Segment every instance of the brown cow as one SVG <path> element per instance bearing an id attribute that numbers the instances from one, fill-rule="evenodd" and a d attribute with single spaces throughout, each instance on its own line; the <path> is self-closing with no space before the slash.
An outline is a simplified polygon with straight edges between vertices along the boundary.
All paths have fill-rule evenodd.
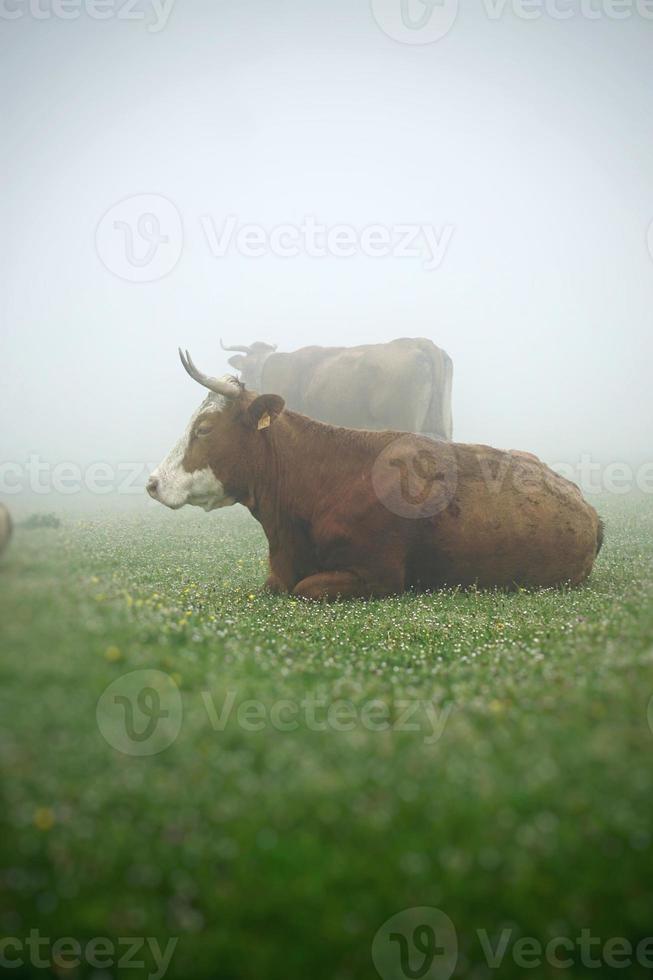
<path id="1" fill-rule="evenodd" d="M 229 363 L 241 373 L 241 381 L 250 389 L 279 394 L 290 409 L 320 421 L 350 428 L 418 432 L 449 441 L 452 437 L 452 390 L 453 364 L 447 353 L 426 338 L 401 338 L 385 343 L 345 347 L 307 346 L 291 352 L 276 352 L 276 347 L 263 342 L 257 342 L 249 346 L 222 346 L 224 350 L 241 352 L 229 359 Z"/>
<path id="2" fill-rule="evenodd" d="M 255 395 L 233 379 L 206 377 L 180 352 L 187 373 L 211 392 L 193 416 L 183 437 L 152 475 L 146 488 L 152 497 L 174 509 L 189 503 L 210 510 L 238 502 L 244 504 L 262 525 L 269 543 L 271 573 L 266 584 L 271 590 L 314 599 L 386 596 L 411 588 L 430 589 L 453 584 L 508 587 L 577 584 L 588 578 L 601 543 L 601 521 L 576 487 L 529 454 L 501 451 L 484 446 L 438 443 L 417 435 L 351 430 L 326 425 L 286 410 L 279 395 Z"/>

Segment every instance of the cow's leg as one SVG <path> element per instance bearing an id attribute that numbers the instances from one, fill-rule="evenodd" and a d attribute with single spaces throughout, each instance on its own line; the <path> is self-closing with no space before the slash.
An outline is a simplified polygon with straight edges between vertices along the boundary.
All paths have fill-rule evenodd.
<path id="1" fill-rule="evenodd" d="M 331 601 L 339 599 L 384 597 L 402 592 L 404 588 L 404 574 L 385 574 L 382 579 L 376 575 L 346 571 L 328 571 L 309 576 L 298 583 L 293 590 L 294 595 L 305 598 Z"/>
<path id="2" fill-rule="evenodd" d="M 269 574 L 264 587 L 274 594 L 289 594 L 297 582 L 304 578 L 315 569 L 315 562 L 310 545 L 305 533 L 302 529 L 292 529 L 290 533 L 286 533 L 282 541 L 275 538 L 274 544 L 270 544 L 269 559 Z"/>
<path id="3" fill-rule="evenodd" d="M 269 592 L 276 595 L 286 593 L 288 592 L 288 590 L 281 581 L 274 573 L 270 573 L 264 585 L 264 589 Z"/>

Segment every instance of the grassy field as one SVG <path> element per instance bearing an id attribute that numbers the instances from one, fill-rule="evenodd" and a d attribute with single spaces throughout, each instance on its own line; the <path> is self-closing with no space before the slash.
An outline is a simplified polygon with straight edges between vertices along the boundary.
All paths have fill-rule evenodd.
<path id="1" fill-rule="evenodd" d="M 266 544 L 258 525 L 242 511 L 210 515 L 143 508 L 142 515 L 63 521 L 60 529 L 18 530 L 1 564 L 0 756 L 3 778 L 0 818 L 0 935 L 25 942 L 32 929 L 49 940 L 40 953 L 47 961 L 56 938 L 107 939 L 119 955 L 143 966 L 82 954 L 80 967 L 64 966 L 76 956 L 60 954 L 59 977 L 158 977 L 154 944 L 177 939 L 165 976 L 181 980 L 360 980 L 377 976 L 371 952 L 378 929 L 401 910 L 433 906 L 447 915 L 456 931 L 458 956 L 453 977 L 646 976 L 653 965 L 653 945 L 640 947 L 640 962 L 625 968 L 617 936 L 635 944 L 653 934 L 653 736 L 646 715 L 653 688 L 653 503 L 649 497 L 605 498 L 596 503 L 607 522 L 607 540 L 590 583 L 580 590 L 508 593 L 455 592 L 326 606 L 262 595 Z M 439 980 L 449 976 L 446 958 L 420 959 L 418 926 L 434 913 L 407 912 L 397 926 L 413 947 L 408 971 L 396 965 L 401 942 L 380 932 L 373 949 L 384 980 L 409 976 Z M 520 937 L 569 939 L 574 952 L 556 946 L 563 969 L 513 946 Z M 45 976 L 22 948 L 4 953 L 25 963 L 6 976 Z M 504 942 L 501 965 L 491 969 L 484 949 Z M 121 942 L 131 936 L 149 942 L 132 956 Z M 596 939 L 589 954 L 578 942 L 585 929 Z M 453 941 L 438 927 L 439 945 Z"/>

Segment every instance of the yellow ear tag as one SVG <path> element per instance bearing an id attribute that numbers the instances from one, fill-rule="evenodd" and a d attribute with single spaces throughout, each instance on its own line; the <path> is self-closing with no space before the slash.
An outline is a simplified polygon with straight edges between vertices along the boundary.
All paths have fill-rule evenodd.
<path id="1" fill-rule="evenodd" d="M 258 422 L 257 429 L 260 430 L 264 429 L 270 426 L 271 420 L 269 413 L 264 413 L 261 417 Z"/>

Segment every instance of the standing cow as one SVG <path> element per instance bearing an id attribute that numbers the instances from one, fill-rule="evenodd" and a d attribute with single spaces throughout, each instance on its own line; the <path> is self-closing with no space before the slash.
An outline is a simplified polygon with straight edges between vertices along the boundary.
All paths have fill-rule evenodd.
<path id="1" fill-rule="evenodd" d="M 199 372 L 187 352 L 180 357 L 188 374 L 210 392 L 188 423 L 184 435 L 150 477 L 146 489 L 153 498 L 174 510 L 189 503 L 210 510 L 241 502 L 261 524 L 269 541 L 270 564 L 269 589 L 311 599 L 389 596 L 409 588 L 430 589 L 446 585 L 515 586 L 551 586 L 565 582 L 578 585 L 589 576 L 602 541 L 602 526 L 596 511 L 583 498 L 579 489 L 529 454 L 501 451 L 487 447 L 432 441 L 420 435 L 352 430 L 327 425 L 285 409 L 283 399 L 275 394 L 256 395 L 234 379 L 209 377 Z"/>
<path id="2" fill-rule="evenodd" d="M 402 338 L 388 343 L 353 347 L 305 347 L 290 353 L 277 353 L 276 347 L 260 341 L 248 346 L 222 346 L 223 350 L 240 352 L 229 359 L 229 364 L 240 372 L 243 383 L 254 390 L 279 394 L 291 410 L 300 412 L 320 421 L 351 428 L 378 430 L 390 429 L 427 434 L 439 439 L 452 440 L 451 398 L 453 366 L 449 355 L 429 340 Z"/>

